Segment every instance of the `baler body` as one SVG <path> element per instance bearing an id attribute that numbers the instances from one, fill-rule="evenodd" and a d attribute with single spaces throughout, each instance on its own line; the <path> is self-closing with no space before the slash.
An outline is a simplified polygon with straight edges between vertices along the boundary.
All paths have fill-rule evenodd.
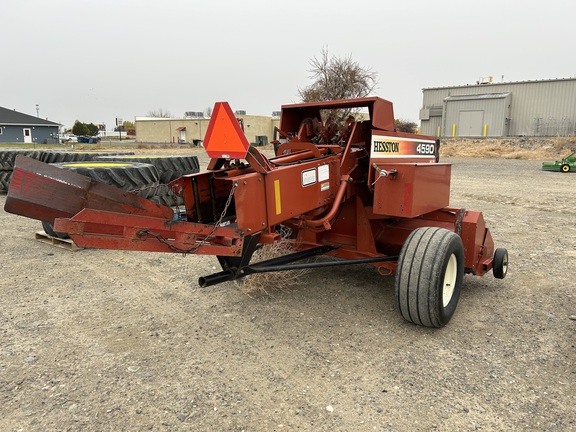
<path id="1" fill-rule="evenodd" d="M 204 286 L 262 271 L 290 269 L 293 261 L 316 254 L 323 254 L 341 259 L 341 263 L 370 263 L 383 275 L 396 273 L 399 259 L 417 230 L 437 228 L 456 235 L 462 242 L 463 262 L 459 263 L 467 274 L 482 275 L 492 269 L 495 262 L 494 242 L 480 212 L 450 206 L 451 165 L 438 162 L 439 142 L 433 137 L 395 131 L 392 103 L 383 99 L 371 98 L 288 105 L 282 107 L 275 157 L 268 158 L 247 142 L 227 103 L 216 103 L 204 145 L 211 159 L 206 171 L 181 177 L 170 184 L 171 190 L 183 199 L 184 207 L 174 216 L 173 210 L 108 186 L 85 180 L 80 176 L 21 157 L 17 160 L 5 207 L 7 211 L 43 220 L 48 211 L 55 220 L 54 230 L 68 233 L 79 246 L 86 247 L 217 255 L 222 272 L 199 279 Z M 293 259 L 275 260 L 267 265 L 250 264 L 250 258 L 257 247 L 282 240 L 291 241 L 296 252 Z M 338 121 L 335 115 L 362 108 L 366 113 Z"/>

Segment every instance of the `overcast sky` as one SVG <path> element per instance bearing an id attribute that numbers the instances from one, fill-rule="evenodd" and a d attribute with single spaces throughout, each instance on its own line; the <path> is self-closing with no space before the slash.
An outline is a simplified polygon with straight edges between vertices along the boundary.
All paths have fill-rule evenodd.
<path id="1" fill-rule="evenodd" d="M 422 102 L 422 88 L 471 84 L 491 74 L 496 82 L 576 77 L 576 59 L 574 45 L 576 38 L 576 2 L 554 0 L 543 1 L 381 0 L 349 1 L 177 0 L 2 0 L 0 34 L 0 106 L 34 115 L 38 103 L 40 115 L 70 128 L 76 119 L 88 123 L 105 123 L 110 130 L 116 117 L 133 121 L 135 116 L 145 116 L 149 111 L 161 108 L 180 118 L 186 111 L 201 111 L 219 101 L 228 101 L 233 110 L 246 110 L 248 114 L 269 115 L 283 104 L 299 103 L 297 89 L 310 84 L 310 59 L 319 55 L 324 46 L 335 56 L 350 56 L 362 66 L 377 72 L 379 81 L 375 94 L 393 102 L 396 118 L 417 121 Z"/>

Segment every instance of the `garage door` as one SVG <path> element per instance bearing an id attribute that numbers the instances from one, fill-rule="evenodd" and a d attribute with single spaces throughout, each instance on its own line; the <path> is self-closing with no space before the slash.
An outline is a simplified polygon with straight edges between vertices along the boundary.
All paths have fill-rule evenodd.
<path id="1" fill-rule="evenodd" d="M 482 136 L 482 132 L 484 115 L 484 111 L 460 111 L 459 114 L 458 132 L 457 135 L 464 137 L 471 137 Z"/>

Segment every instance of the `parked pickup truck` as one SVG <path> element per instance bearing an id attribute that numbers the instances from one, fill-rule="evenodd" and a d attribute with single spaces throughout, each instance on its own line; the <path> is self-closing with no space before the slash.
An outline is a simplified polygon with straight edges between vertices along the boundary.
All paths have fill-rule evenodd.
<path id="1" fill-rule="evenodd" d="M 59 139 L 60 143 L 77 142 L 78 140 L 76 136 L 72 134 L 61 134 L 60 136 L 59 134 Z"/>

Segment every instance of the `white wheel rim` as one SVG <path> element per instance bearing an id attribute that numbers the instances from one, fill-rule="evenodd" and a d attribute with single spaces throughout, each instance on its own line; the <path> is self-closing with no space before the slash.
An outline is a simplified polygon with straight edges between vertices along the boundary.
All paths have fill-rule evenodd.
<path id="1" fill-rule="evenodd" d="M 504 254 L 502 261 L 502 274 L 505 275 L 507 274 L 508 264 L 508 253 Z"/>
<path id="2" fill-rule="evenodd" d="M 454 293 L 457 275 L 457 259 L 455 254 L 451 254 L 444 275 L 443 287 L 442 292 L 443 303 L 443 307 L 447 307 L 451 300 Z"/>

